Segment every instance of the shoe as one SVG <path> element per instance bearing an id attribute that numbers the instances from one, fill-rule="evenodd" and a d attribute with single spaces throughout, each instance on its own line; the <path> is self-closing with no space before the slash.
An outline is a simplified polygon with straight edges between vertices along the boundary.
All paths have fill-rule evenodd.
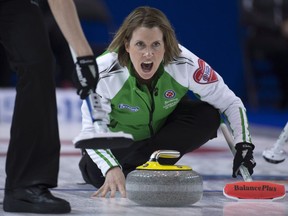
<path id="1" fill-rule="evenodd" d="M 69 213 L 71 210 L 70 204 L 66 200 L 58 198 L 53 196 L 46 186 L 40 185 L 36 185 L 38 186 L 34 186 L 26 188 L 22 188 L 9 191 L 5 191 L 3 203 L 3 207 L 4 211 L 9 212 L 19 212 L 40 213 L 49 213 L 54 214 Z"/>

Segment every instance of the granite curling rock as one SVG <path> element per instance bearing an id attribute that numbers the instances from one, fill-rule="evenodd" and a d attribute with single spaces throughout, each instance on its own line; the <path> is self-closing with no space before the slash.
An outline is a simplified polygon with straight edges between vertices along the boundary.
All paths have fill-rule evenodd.
<path id="1" fill-rule="evenodd" d="M 172 207 L 192 205 L 202 199 L 203 193 L 203 181 L 201 176 L 197 172 L 193 171 L 191 167 L 182 165 L 162 165 L 158 163 L 158 158 L 177 158 L 181 155 L 178 151 L 170 150 L 158 150 L 152 154 L 149 161 L 143 165 L 138 167 L 127 175 L 126 184 L 127 198 L 135 203 L 146 206 Z"/>

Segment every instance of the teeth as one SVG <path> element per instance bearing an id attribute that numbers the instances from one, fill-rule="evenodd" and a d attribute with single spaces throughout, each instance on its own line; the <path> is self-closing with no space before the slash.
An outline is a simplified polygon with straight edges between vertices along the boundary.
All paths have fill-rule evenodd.
<path id="1" fill-rule="evenodd" d="M 151 64 L 153 62 L 151 61 L 147 62 L 142 62 L 145 64 Z"/>

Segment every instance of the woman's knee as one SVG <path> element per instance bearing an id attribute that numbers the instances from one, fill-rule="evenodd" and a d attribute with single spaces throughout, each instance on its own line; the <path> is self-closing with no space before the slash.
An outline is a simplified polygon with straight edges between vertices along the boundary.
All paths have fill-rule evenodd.
<path id="1" fill-rule="evenodd" d="M 202 109 L 201 107 L 202 111 L 203 119 L 201 120 L 205 123 L 207 123 L 207 127 L 212 128 L 210 129 L 215 129 L 217 130 L 219 128 L 221 120 L 219 110 L 214 107 L 211 105 L 207 103 L 204 103 Z"/>

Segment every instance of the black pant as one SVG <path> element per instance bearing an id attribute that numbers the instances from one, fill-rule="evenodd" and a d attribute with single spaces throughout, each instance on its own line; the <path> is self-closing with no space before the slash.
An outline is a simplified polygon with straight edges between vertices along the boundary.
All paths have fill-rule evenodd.
<path id="1" fill-rule="evenodd" d="M 174 112 L 170 115 L 162 129 L 155 134 L 152 138 L 134 143 L 131 147 L 122 149 L 112 149 L 112 152 L 121 165 L 125 176 L 132 171 L 138 166 L 143 164 L 148 161 L 152 153 L 157 150 L 176 150 L 180 152 L 180 157 L 175 159 L 169 159 L 159 158 L 159 164 L 174 164 L 186 153 L 193 151 L 201 146 L 211 139 L 217 137 L 217 130 L 220 124 L 220 116 L 218 111 L 209 104 L 199 101 L 195 102 L 183 100 L 177 107 Z M 85 151 L 83 151 L 83 155 L 79 163 L 79 167 L 81 171 L 84 180 L 88 183 L 93 185 L 97 188 L 101 187 L 105 180 L 100 170 Z"/>
<path id="2" fill-rule="evenodd" d="M 11 65 L 17 74 L 16 99 L 11 128 L 11 134 L 6 163 L 6 190 L 29 186 L 37 184 L 44 184 L 50 187 L 56 187 L 58 179 L 60 144 L 58 128 L 55 86 L 53 72 L 53 59 L 48 37 L 44 24 L 42 15 L 40 9 L 33 3 L 28 0 L 16 0 L 0 1 L 0 41 L 3 45 L 7 53 Z"/>

